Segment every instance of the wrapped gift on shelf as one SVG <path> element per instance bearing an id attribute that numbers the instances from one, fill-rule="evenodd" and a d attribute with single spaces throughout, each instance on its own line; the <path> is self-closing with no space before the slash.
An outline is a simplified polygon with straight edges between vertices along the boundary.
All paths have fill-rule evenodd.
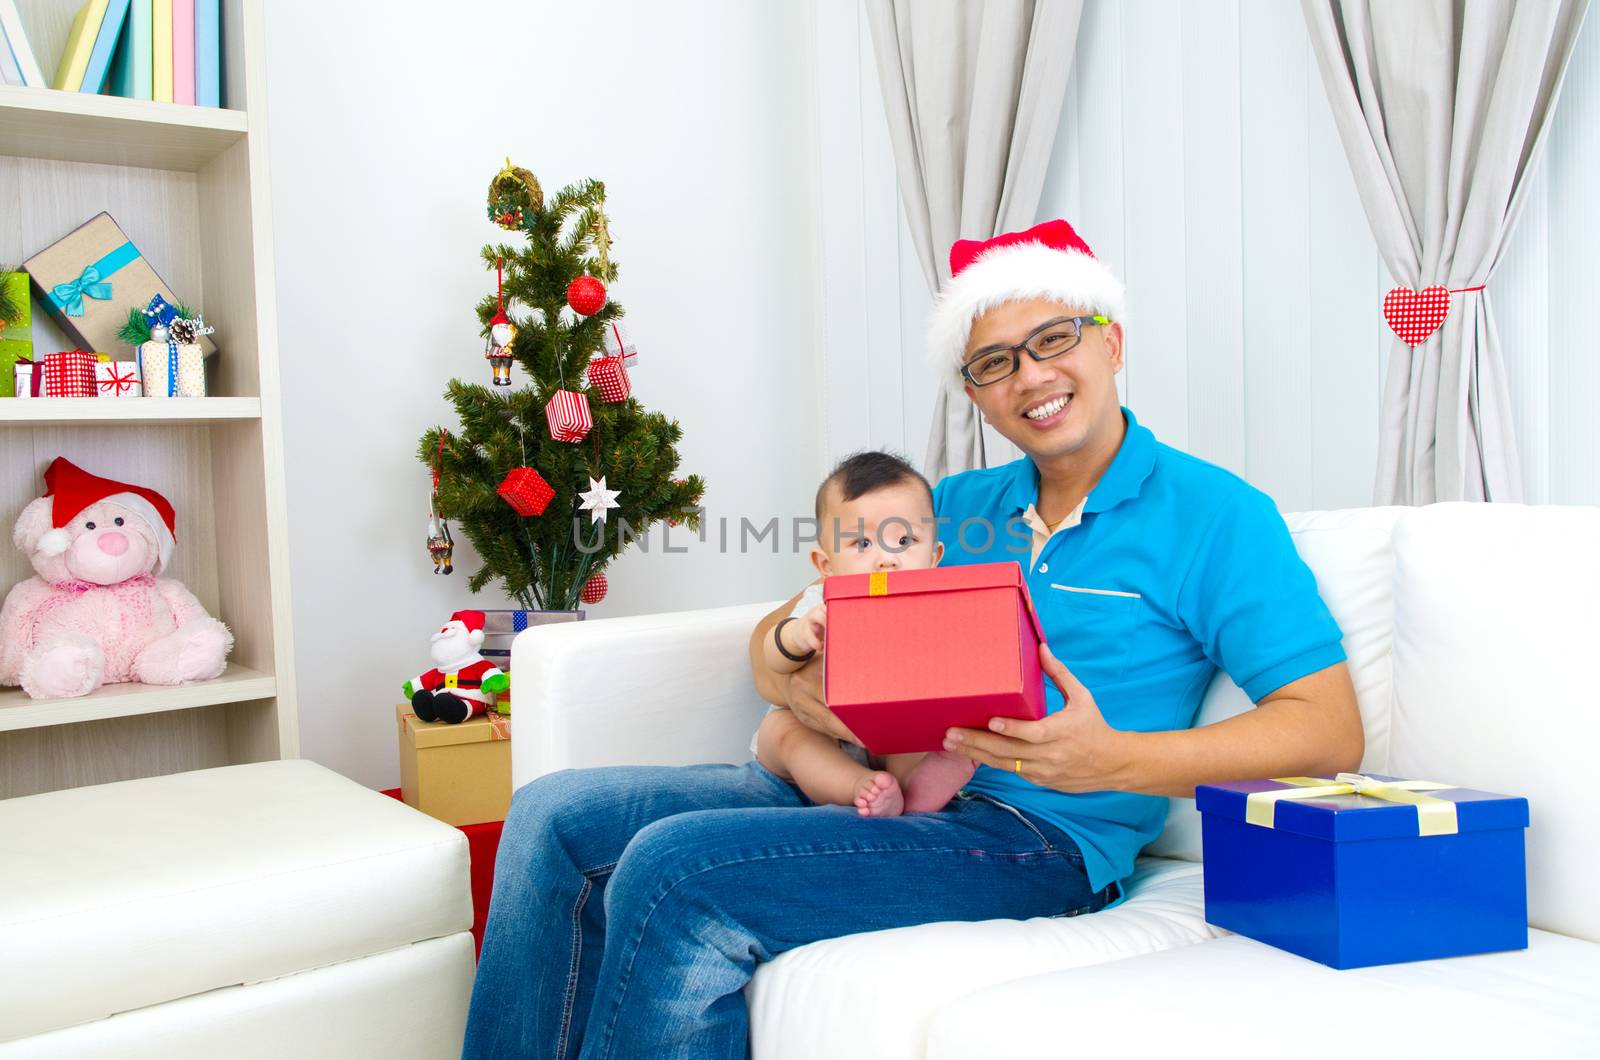
<path id="1" fill-rule="evenodd" d="M 138 349 L 136 369 L 143 388 L 143 396 L 154 398 L 177 397 L 206 397 L 206 387 L 202 349 L 198 344 L 150 341 L 142 344 Z"/>
<path id="2" fill-rule="evenodd" d="M 42 365 L 26 358 L 21 358 L 14 363 L 12 371 L 13 395 L 19 398 L 43 397 L 43 376 Z"/>
<path id="3" fill-rule="evenodd" d="M 42 397 L 95 397 L 99 393 L 96 376 L 99 354 L 80 350 L 47 354 L 40 363 L 43 377 Z"/>
<path id="4" fill-rule="evenodd" d="M 23 263 L 41 304 L 59 326 L 76 343 L 85 349 L 108 350 L 118 345 L 118 335 L 131 310 L 142 310 L 156 293 L 174 305 L 178 301 L 166 283 L 108 213 L 101 213 Z M 215 350 L 209 339 L 201 336 L 198 342 L 204 354 Z"/>
<path id="5" fill-rule="evenodd" d="M 98 393 L 100 397 L 142 397 L 142 386 L 139 375 L 138 361 L 129 360 L 115 360 L 102 356 L 96 366 Z"/>
<path id="6" fill-rule="evenodd" d="M 1037 649 L 1043 639 L 1018 563 L 1010 562 L 832 576 L 823 583 L 828 617 L 824 674 L 826 703 L 870 752 L 881 754 L 938 750 L 950 726 L 984 729 L 992 716 L 1041 719 L 1045 712 L 1043 677 Z"/>
<path id="7" fill-rule="evenodd" d="M 421 721 L 406 703 L 396 705 L 403 798 L 407 804 L 446 823 L 457 826 L 504 820 L 512 793 L 510 765 L 510 721 L 494 713 L 476 716 L 458 724 Z"/>
<path id="8" fill-rule="evenodd" d="M 1341 773 L 1334 778 L 1298 777 L 1198 786 L 1195 799 L 1202 816 L 1206 921 L 1338 969 L 1527 948 L 1527 911 L 1524 833 L 1529 821 L 1527 800 L 1426 781 Z"/>
<path id="9" fill-rule="evenodd" d="M 0 304 L 8 303 L 14 307 L 9 314 L 0 310 L 0 397 L 16 396 L 14 365 L 23 362 L 31 362 L 33 355 L 31 324 L 31 307 L 28 276 L 24 271 L 7 273 L 0 272 L 0 290 L 6 297 L 0 299 Z"/>

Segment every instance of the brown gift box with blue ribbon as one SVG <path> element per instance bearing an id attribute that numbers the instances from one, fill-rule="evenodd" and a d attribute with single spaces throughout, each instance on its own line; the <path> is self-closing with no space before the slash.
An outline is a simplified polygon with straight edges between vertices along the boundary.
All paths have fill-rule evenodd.
<path id="1" fill-rule="evenodd" d="M 132 309 L 144 310 L 153 295 L 160 294 L 170 303 L 177 305 L 181 301 L 108 213 L 101 213 L 46 249 L 34 255 L 22 266 L 31 279 L 38 302 L 77 346 L 85 350 L 110 351 L 126 345 L 117 335 Z M 199 341 L 205 355 L 215 352 L 215 345 L 202 335 Z"/>

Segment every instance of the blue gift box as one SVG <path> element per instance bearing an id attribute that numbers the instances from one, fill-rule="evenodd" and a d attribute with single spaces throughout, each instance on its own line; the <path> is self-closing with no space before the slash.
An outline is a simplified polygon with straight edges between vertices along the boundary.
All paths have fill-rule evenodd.
<path id="1" fill-rule="evenodd" d="M 1206 920 L 1210 923 L 1339 969 L 1523 948 L 1527 946 L 1524 832 L 1529 820 L 1526 799 L 1424 782 L 1341 774 L 1336 778 L 1288 778 L 1199 786 L 1195 795 L 1202 816 Z"/>

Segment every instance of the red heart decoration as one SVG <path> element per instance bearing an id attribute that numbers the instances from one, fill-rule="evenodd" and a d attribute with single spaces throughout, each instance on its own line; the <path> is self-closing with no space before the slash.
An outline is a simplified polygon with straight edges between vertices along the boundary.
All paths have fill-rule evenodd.
<path id="1" fill-rule="evenodd" d="M 1440 327 L 1448 315 L 1451 291 L 1444 285 L 1433 285 L 1419 292 L 1403 286 L 1397 286 L 1387 293 L 1383 302 L 1383 311 L 1388 324 L 1400 340 L 1411 348 L 1420 345 Z"/>

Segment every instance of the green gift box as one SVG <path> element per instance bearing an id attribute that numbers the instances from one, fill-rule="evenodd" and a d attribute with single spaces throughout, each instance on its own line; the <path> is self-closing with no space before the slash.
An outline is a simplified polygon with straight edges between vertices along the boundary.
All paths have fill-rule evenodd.
<path id="1" fill-rule="evenodd" d="M 15 397 L 14 366 L 18 360 L 32 360 L 33 348 L 31 328 L 30 283 L 27 272 L 17 271 L 8 273 L 0 273 L 0 285 L 20 309 L 20 315 L 16 319 L 0 320 L 0 397 Z"/>

